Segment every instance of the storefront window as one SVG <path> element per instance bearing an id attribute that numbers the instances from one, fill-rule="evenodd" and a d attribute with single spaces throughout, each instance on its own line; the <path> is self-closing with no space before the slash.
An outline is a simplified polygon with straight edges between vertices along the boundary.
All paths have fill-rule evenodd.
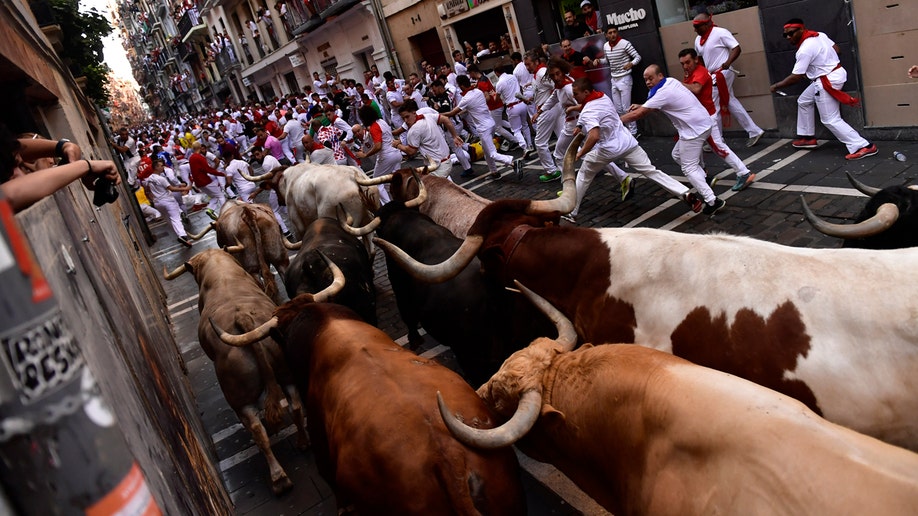
<path id="1" fill-rule="evenodd" d="M 691 20 L 699 13 L 706 12 L 714 15 L 741 9 L 757 6 L 757 0 L 654 0 L 660 20 L 661 26 L 669 25 Z"/>

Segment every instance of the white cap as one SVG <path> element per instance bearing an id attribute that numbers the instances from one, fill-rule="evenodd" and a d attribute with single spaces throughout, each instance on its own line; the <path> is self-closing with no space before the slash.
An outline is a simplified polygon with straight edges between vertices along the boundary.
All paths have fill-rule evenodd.
<path id="1" fill-rule="evenodd" d="M 592 5 L 592 2 L 589 0 L 583 0 L 580 4 L 580 6 L 581 8 L 588 4 Z"/>

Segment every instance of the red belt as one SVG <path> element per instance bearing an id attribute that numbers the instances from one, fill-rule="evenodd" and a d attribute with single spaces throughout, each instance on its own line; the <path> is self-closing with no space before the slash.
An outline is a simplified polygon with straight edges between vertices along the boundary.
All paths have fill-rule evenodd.
<path id="1" fill-rule="evenodd" d="M 509 108 L 514 106 L 521 103 L 519 102 L 521 101 L 516 101 L 518 102 L 514 102 L 507 104 L 506 103 L 506 108 Z"/>

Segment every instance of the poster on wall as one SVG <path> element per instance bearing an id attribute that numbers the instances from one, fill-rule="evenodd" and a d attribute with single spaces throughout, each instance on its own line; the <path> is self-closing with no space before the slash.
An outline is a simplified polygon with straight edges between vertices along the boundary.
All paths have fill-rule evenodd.
<path id="1" fill-rule="evenodd" d="M 598 58 L 604 58 L 603 45 L 606 41 L 604 34 L 596 34 L 576 39 L 571 41 L 571 48 L 566 50 L 566 61 L 574 63 L 582 63 L 583 57 L 587 57 L 591 61 Z M 573 78 L 588 77 L 596 90 L 601 91 L 607 95 L 611 95 L 611 81 L 610 68 L 603 59 L 599 67 L 593 67 L 592 65 L 574 64 L 569 75 Z M 548 48 L 549 57 L 558 57 L 565 58 L 565 53 L 560 44 L 550 44 Z"/>

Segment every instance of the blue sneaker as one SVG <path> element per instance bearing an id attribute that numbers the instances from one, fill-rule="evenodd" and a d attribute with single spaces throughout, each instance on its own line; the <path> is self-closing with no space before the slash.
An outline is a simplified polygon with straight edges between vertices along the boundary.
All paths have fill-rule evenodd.
<path id="1" fill-rule="evenodd" d="M 731 188 L 732 191 L 739 191 L 743 190 L 753 183 L 755 179 L 756 175 L 750 172 L 744 175 L 738 175 L 735 183 Z"/>

